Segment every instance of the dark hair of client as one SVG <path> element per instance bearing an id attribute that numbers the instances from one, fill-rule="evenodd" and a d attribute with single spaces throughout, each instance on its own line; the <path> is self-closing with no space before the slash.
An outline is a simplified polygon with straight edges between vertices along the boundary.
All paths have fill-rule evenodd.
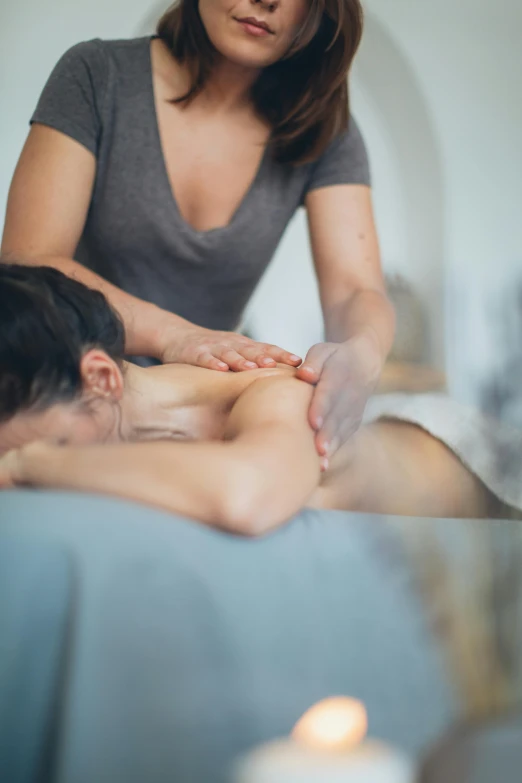
<path id="1" fill-rule="evenodd" d="M 43 410 L 56 403 L 70 401 L 80 396 L 82 391 L 81 360 L 85 352 L 93 348 L 100 348 L 118 363 L 124 355 L 125 334 L 122 322 L 101 292 L 90 289 L 53 268 L 0 263 L 0 421 L 6 421 L 19 412 Z"/>

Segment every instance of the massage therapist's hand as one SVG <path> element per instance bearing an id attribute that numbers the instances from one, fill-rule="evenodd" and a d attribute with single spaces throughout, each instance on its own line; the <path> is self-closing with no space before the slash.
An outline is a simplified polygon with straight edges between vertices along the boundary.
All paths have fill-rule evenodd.
<path id="1" fill-rule="evenodd" d="M 211 330 L 195 326 L 183 327 L 175 326 L 163 334 L 163 350 L 158 358 L 164 363 L 184 363 L 221 371 L 239 371 L 267 367 L 275 367 L 277 362 L 297 367 L 301 362 L 301 358 L 273 345 L 257 342 L 245 336 L 232 332 Z"/>
<path id="2" fill-rule="evenodd" d="M 309 423 L 316 432 L 316 445 L 319 455 L 331 458 L 337 450 L 360 426 L 367 401 L 375 389 L 381 373 L 383 361 L 373 341 L 365 335 L 361 335 L 342 343 L 321 343 L 312 347 L 297 374 L 298 378 L 316 385 L 315 391 L 309 411 Z"/>

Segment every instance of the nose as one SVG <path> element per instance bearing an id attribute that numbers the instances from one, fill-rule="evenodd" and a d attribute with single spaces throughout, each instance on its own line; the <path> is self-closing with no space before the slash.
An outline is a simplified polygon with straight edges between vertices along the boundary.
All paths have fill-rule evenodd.
<path id="1" fill-rule="evenodd" d="M 280 0 L 251 0 L 251 5 L 260 5 L 271 13 L 275 11 L 280 4 Z"/>

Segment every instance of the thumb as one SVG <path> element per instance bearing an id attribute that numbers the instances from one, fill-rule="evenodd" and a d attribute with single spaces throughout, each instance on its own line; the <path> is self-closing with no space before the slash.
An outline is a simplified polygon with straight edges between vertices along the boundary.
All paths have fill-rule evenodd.
<path id="1" fill-rule="evenodd" d="M 337 347 L 335 344 L 319 343 L 310 348 L 303 363 L 297 372 L 297 377 L 302 380 L 314 383 L 318 381 L 323 371 L 324 365 L 335 351 Z"/>

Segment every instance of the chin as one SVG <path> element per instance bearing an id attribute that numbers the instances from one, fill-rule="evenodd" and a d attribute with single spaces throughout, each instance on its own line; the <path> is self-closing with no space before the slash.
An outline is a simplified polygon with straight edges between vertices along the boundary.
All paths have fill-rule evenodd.
<path id="1" fill-rule="evenodd" d="M 254 71 L 260 71 L 273 64 L 277 60 L 268 60 L 264 58 L 246 55 L 242 56 L 237 51 L 229 55 L 225 55 L 225 59 L 236 66 Z"/>
<path id="2" fill-rule="evenodd" d="M 259 70 L 267 67 L 280 60 L 280 55 L 274 52 L 270 52 L 265 44 L 263 44 L 243 39 L 238 41 L 235 35 L 233 40 L 228 35 L 226 40 L 218 41 L 213 41 L 213 45 L 222 57 L 229 62 L 246 69 Z"/>

